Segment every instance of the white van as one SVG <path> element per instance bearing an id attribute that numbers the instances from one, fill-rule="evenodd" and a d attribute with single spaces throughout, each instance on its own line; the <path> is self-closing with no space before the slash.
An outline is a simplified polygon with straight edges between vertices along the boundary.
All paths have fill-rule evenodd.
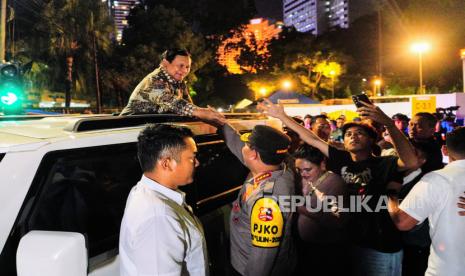
<path id="1" fill-rule="evenodd" d="M 193 130 L 199 150 L 198 158 L 200 162 L 193 184 L 186 186 L 187 199 L 204 224 L 211 265 L 211 275 L 224 275 L 228 264 L 228 230 L 229 204 L 236 196 L 247 173 L 246 168 L 230 153 L 221 137 L 212 126 L 187 118 L 174 115 L 141 115 L 121 117 L 120 116 L 77 116 L 47 117 L 39 119 L 21 118 L 26 120 L 0 118 L 0 275 L 44 275 L 48 276 L 119 275 L 118 250 L 119 230 L 127 196 L 130 190 L 139 180 L 142 174 L 136 156 L 136 142 L 138 134 L 146 123 L 169 123 L 186 125 Z M 248 130 L 258 123 L 279 127 L 278 122 L 256 114 L 233 114 L 228 116 L 238 130 Z"/>

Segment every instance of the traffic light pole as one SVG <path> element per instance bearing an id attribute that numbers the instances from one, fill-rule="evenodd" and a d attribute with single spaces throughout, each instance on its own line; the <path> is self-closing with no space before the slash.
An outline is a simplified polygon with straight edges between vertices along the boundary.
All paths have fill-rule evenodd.
<path id="1" fill-rule="evenodd" d="M 7 4 L 7 0 L 1 0 L 0 22 L 0 63 L 6 62 L 5 61 L 5 56 L 6 38 L 6 14 Z"/>

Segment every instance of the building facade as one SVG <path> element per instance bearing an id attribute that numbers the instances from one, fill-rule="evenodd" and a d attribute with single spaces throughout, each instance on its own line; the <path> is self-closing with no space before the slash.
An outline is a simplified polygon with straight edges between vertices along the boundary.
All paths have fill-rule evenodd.
<path id="1" fill-rule="evenodd" d="M 119 42 L 122 40 L 123 30 L 128 25 L 127 18 L 131 9 L 141 1 L 137 0 L 107 0 L 109 7 L 110 12 L 115 24 L 116 30 L 116 37 L 115 39 Z"/>
<path id="2" fill-rule="evenodd" d="M 298 32 L 308 32 L 316 35 L 323 32 L 321 28 L 325 27 L 325 5 L 327 1 L 315 0 L 283 0 L 283 20 L 285 26 L 294 26 Z"/>
<path id="3" fill-rule="evenodd" d="M 378 5 L 376 0 L 283 0 L 283 12 L 284 24 L 287 26 L 294 26 L 298 32 L 308 32 L 314 35 L 320 35 L 329 30 L 337 28 L 349 28 L 351 23 L 360 17 L 376 11 Z"/>

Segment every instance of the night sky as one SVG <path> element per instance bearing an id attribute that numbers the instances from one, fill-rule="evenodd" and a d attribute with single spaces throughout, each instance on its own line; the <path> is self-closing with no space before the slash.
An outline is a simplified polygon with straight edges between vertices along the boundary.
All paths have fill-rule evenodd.
<path id="1" fill-rule="evenodd" d="M 282 0 L 255 0 L 256 7 L 258 12 L 258 17 L 273 18 L 271 19 L 281 20 L 281 22 L 283 18 L 282 7 Z"/>

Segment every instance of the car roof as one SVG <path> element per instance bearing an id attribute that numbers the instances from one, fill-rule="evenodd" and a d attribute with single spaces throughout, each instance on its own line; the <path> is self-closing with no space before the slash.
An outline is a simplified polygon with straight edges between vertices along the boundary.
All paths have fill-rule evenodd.
<path id="1" fill-rule="evenodd" d="M 66 130 L 66 127 L 74 124 L 82 118 L 89 118 L 89 116 L 63 116 L 61 117 L 55 116 L 54 116 L 40 118 L 34 117 L 11 118 L 3 119 L 0 123 L 0 152 L 5 152 L 10 148 L 25 145 L 41 144 L 55 138 L 66 137 L 70 135 L 70 132 Z"/>
<path id="2" fill-rule="evenodd" d="M 19 119 L 12 118 L 0 120 L 0 152 L 8 152 L 12 147 L 33 148 L 43 144 L 53 142 L 53 140 L 74 139 L 82 135 L 91 135 L 100 136 L 116 130 L 130 130 L 138 132 L 148 123 L 173 123 L 186 125 L 190 125 L 195 134 L 207 134 L 215 129 L 194 119 L 175 115 L 150 114 L 150 115 L 117 116 L 107 115 L 77 115 L 34 117 L 23 117 Z M 238 119 L 267 119 L 258 114 L 232 114 L 227 117 Z"/>

